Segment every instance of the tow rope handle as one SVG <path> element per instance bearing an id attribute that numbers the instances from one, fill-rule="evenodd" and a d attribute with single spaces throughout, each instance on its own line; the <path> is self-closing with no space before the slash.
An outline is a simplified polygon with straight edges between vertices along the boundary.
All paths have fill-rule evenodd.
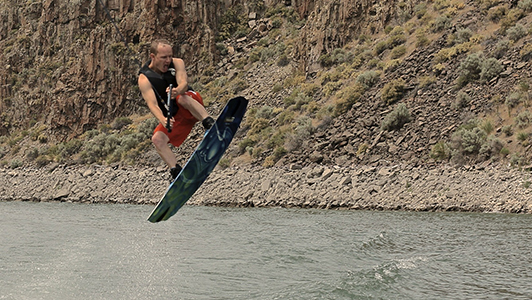
<path id="1" fill-rule="evenodd" d="M 170 84 L 169 89 L 167 100 L 167 108 L 168 106 L 167 113 L 167 119 L 166 128 L 169 133 L 171 132 L 170 120 L 172 116 L 171 115 L 171 98 L 172 84 Z"/>

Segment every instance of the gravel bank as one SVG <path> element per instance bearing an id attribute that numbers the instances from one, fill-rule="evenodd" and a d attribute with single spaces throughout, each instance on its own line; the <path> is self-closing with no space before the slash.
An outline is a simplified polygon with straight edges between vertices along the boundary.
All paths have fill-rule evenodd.
<path id="1" fill-rule="evenodd" d="M 300 207 L 304 208 L 439 211 L 532 213 L 532 180 L 530 172 L 497 166 L 482 166 L 459 168 L 445 166 L 423 167 L 395 166 L 378 168 L 362 166 L 346 168 L 319 166 L 301 168 L 297 164 L 286 168 L 242 168 L 216 169 L 188 203 L 192 205 L 249 207 Z M 130 168 L 98 166 L 68 166 L 54 165 L 43 169 L 0 169 L 0 201 L 63 201 L 87 203 L 117 203 L 156 204 L 168 186 L 168 173 L 165 168 Z"/>

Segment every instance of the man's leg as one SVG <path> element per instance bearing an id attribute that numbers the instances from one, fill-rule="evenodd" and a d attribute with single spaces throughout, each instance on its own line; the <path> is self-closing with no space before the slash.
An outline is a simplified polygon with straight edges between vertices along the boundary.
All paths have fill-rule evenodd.
<path id="1" fill-rule="evenodd" d="M 200 103 L 191 97 L 191 96 L 185 94 L 178 97 L 178 103 L 191 113 L 197 120 L 202 121 L 206 118 L 210 116 L 209 115 L 204 106 Z"/>
<path id="2" fill-rule="evenodd" d="M 156 150 L 165 163 L 171 168 L 176 167 L 177 163 L 177 160 L 174 154 L 168 144 L 169 140 L 168 136 L 162 132 L 160 131 L 156 131 L 152 137 L 152 142 L 155 146 Z"/>

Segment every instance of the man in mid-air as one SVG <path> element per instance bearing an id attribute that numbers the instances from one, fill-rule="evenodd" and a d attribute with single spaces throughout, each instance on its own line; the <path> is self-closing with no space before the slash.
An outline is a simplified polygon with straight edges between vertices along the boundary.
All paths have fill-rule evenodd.
<path id="1" fill-rule="evenodd" d="M 160 39 L 152 42 L 150 49 L 150 59 L 139 71 L 138 83 L 140 91 L 151 112 L 159 122 L 152 136 L 152 141 L 159 155 L 169 167 L 173 180 L 177 177 L 181 169 L 174 154 L 168 144 L 179 147 L 188 136 L 196 122 L 201 121 L 207 131 L 215 122 L 204 107 L 202 97 L 189 87 L 185 65 L 182 59 L 173 57 L 173 50 L 171 45 L 168 41 Z M 170 107 L 166 107 L 166 101 L 169 92 L 171 101 Z M 169 131 L 166 127 L 168 111 L 170 111 Z M 172 89 L 168 89 L 171 83 Z"/>

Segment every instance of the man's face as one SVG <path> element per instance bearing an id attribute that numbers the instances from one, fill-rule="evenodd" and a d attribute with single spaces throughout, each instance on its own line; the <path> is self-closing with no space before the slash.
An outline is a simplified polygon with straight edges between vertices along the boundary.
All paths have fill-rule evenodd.
<path id="1" fill-rule="evenodd" d="M 172 61 L 173 52 L 171 46 L 169 45 L 159 44 L 157 50 L 158 48 L 157 54 L 152 54 L 152 59 L 151 68 L 155 71 L 161 73 L 161 74 L 167 72 L 169 66 Z"/>

